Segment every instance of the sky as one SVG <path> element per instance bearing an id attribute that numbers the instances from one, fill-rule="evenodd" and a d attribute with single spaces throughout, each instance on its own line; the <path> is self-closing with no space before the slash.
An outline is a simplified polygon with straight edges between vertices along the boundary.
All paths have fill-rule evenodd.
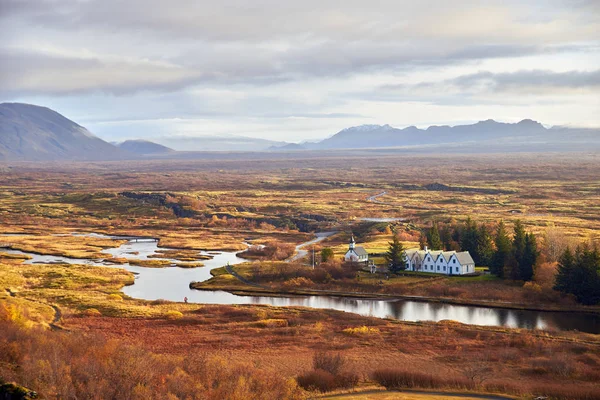
<path id="1" fill-rule="evenodd" d="M 244 136 L 291 142 L 323 139 L 347 127 L 365 124 L 389 124 L 396 127 L 464 124 L 489 119 L 512 123 L 529 117 L 546 125 L 600 127 L 600 0 L 450 0 L 305 0 L 301 1 L 261 0 L 168 0 L 0 0 L 0 102 L 23 102 L 50 107 L 109 141 L 143 138 L 165 142 L 165 138 L 208 136 Z"/>

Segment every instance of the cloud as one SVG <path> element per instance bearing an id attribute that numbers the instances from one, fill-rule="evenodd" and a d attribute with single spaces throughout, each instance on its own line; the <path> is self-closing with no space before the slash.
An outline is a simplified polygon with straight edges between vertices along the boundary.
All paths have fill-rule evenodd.
<path id="1" fill-rule="evenodd" d="M 370 6 L 361 0 L 284 2 L 273 0 L 227 0 L 220 2 L 181 0 L 172 4 L 159 0 L 2 0 L 0 22 L 3 44 L 0 52 L 4 65 L 0 82 L 3 93 L 66 94 L 100 91 L 120 95 L 144 91 L 174 91 L 204 83 L 265 85 L 289 80 L 357 74 L 383 70 L 408 71 L 423 67 L 441 67 L 496 58 L 519 57 L 565 51 L 584 51 L 591 41 L 597 42 L 595 20 L 590 20 L 585 14 L 593 4 L 581 1 L 573 10 L 559 3 L 545 7 L 541 17 L 537 7 L 514 2 L 464 0 L 460 3 L 429 0 L 417 3 L 410 1 L 382 0 Z M 581 23 L 575 24 L 566 17 L 571 17 Z"/>
<path id="2" fill-rule="evenodd" d="M 496 93 L 511 94 L 530 94 L 555 96 L 559 93 L 563 94 L 569 92 L 580 93 L 584 91 L 590 93 L 600 91 L 600 70 L 590 71 L 576 71 L 556 72 L 548 70 L 521 70 L 514 72 L 496 73 L 488 71 L 480 71 L 475 73 L 462 75 L 450 79 L 439 81 L 424 81 L 412 84 L 387 84 L 380 87 L 383 93 L 403 95 L 425 95 L 435 93 L 461 93 L 465 95 L 490 94 Z"/>
<path id="3" fill-rule="evenodd" d="M 479 72 L 472 74 L 465 75 L 452 79 L 450 83 L 463 90 L 470 90 L 475 87 L 480 88 L 489 92 L 502 92 L 521 93 L 531 91 L 538 93 L 555 94 L 557 90 L 582 90 L 591 91 L 600 89 L 600 70 L 590 71 L 578 71 L 556 72 L 548 70 L 531 70 L 529 71 L 520 71 L 504 73 Z"/>
<path id="4" fill-rule="evenodd" d="M 179 117 L 195 121 L 185 125 L 204 124 L 209 119 L 217 132 L 239 133 L 253 125 L 252 135 L 285 133 L 324 134 L 357 123 L 393 123 L 399 110 L 406 109 L 425 118 L 442 113 L 440 107 L 454 110 L 461 121 L 471 120 L 465 105 L 485 104 L 490 107 L 526 106 L 523 93 L 536 95 L 536 104 L 554 118 L 559 114 L 548 101 L 558 104 L 568 101 L 581 106 L 579 117 L 600 122 L 591 111 L 590 97 L 598 87 L 596 70 L 600 57 L 598 1 L 586 0 L 487 0 L 421 0 L 380 0 L 369 3 L 363 0 L 299 1 L 261 0 L 199 0 L 36 0 L 0 0 L 0 100 L 21 101 L 59 107 L 59 111 L 80 120 L 124 123 L 114 134 L 129 132 L 125 120 L 166 121 L 160 125 L 169 132 Z M 290 121 L 307 123 L 300 129 L 290 129 Z M 541 111 L 534 116 L 522 116 L 545 120 Z M 561 123 L 570 123 L 570 115 L 563 115 Z M 258 125 L 253 119 L 270 120 Z M 448 112 L 443 118 L 447 121 L 453 118 Z"/>

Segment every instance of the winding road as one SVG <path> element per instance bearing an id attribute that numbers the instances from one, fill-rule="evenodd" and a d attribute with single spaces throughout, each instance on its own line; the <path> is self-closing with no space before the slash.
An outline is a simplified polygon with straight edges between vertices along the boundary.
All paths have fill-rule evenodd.
<path id="1" fill-rule="evenodd" d="M 369 197 L 367 197 L 367 201 L 379 204 L 388 204 L 377 199 L 387 194 L 387 193 L 388 192 L 384 191 L 380 193 Z"/>
<path id="2" fill-rule="evenodd" d="M 308 250 L 304 250 L 304 248 L 315 244 L 320 242 L 333 235 L 337 233 L 337 231 L 332 231 L 330 232 L 325 232 L 315 233 L 316 237 L 309 241 L 303 243 L 296 246 L 296 254 L 286 260 L 286 262 L 293 262 L 303 258 L 308 254 Z"/>

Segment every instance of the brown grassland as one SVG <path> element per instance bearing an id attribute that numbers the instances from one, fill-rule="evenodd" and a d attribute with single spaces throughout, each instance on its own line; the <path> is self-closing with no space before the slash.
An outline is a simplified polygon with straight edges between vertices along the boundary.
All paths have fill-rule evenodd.
<path id="1" fill-rule="evenodd" d="M 254 245 L 247 257 L 258 260 L 234 266 L 239 275 L 277 292 L 320 290 L 393 296 L 416 295 L 474 304 L 491 303 L 530 308 L 582 308 L 551 289 L 556 263 L 547 256 L 537 268 L 534 286 L 484 276 L 455 279 L 410 274 L 389 279 L 359 271 L 345 272 L 338 262 L 352 230 L 370 253 L 383 253 L 391 236 L 388 224 L 359 221 L 363 217 L 397 217 L 405 220 L 393 223 L 406 247 L 418 244 L 419 230 L 434 221 L 463 221 L 469 216 L 479 222 L 511 221 L 518 218 L 539 237 L 546 253 L 553 234 L 564 243 L 594 242 L 600 240 L 600 156 L 595 154 L 541 155 L 459 155 L 450 161 L 421 156 L 362 157 L 351 161 L 338 157 L 297 160 L 191 160 L 41 165 L 22 163 L 0 165 L 0 236 L 0 246 L 33 253 L 91 259 L 107 258 L 103 251 L 123 241 L 71 235 L 72 231 L 155 237 L 161 246 L 174 248 L 165 255 L 201 268 L 200 250 L 244 251 L 248 243 Z M 0 251 L 0 379 L 38 391 L 43 398 L 182 398 L 306 398 L 316 394 L 298 386 L 296 378 L 313 370 L 313 356 L 322 351 L 343 356 L 345 373 L 357 376 L 358 388 L 407 386 L 475 393 L 502 393 L 526 398 L 536 394 L 564 399 L 600 399 L 600 336 L 570 331 L 549 332 L 462 325 L 451 321 L 414 323 L 366 317 L 329 310 L 259 306 L 205 305 L 131 299 L 121 293 L 122 286 L 134 283 L 134 275 L 122 269 L 62 264 L 23 264 L 25 258 Z M 339 231 L 316 248 L 332 247 L 336 260 L 321 268 L 329 270 L 330 279 L 308 274 L 303 264 L 278 261 L 290 256 L 295 245 L 310 240 L 317 231 Z M 214 279 L 197 285 L 205 289 L 266 290 L 246 285 L 222 270 L 213 270 Z M 137 262 L 144 267 L 164 267 L 158 258 Z M 332 377 L 317 371 L 314 379 L 326 380 Z M 375 202 L 366 197 L 384 192 Z"/>

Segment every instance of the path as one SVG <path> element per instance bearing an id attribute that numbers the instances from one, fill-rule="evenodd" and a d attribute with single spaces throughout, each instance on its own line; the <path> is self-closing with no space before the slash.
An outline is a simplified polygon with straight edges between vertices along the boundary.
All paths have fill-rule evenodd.
<path id="1" fill-rule="evenodd" d="M 388 204 L 378 200 L 378 198 L 387 194 L 387 193 L 388 192 L 384 191 L 380 193 L 372 196 L 367 197 L 367 201 L 370 202 L 381 204 Z"/>
<path id="2" fill-rule="evenodd" d="M 288 262 L 293 262 L 303 258 L 308 254 L 308 250 L 304 250 L 305 247 L 313 245 L 320 242 L 333 235 L 337 233 L 336 231 L 326 232 L 315 233 L 316 237 L 309 241 L 303 243 L 296 246 L 296 254 L 284 261 Z"/>

